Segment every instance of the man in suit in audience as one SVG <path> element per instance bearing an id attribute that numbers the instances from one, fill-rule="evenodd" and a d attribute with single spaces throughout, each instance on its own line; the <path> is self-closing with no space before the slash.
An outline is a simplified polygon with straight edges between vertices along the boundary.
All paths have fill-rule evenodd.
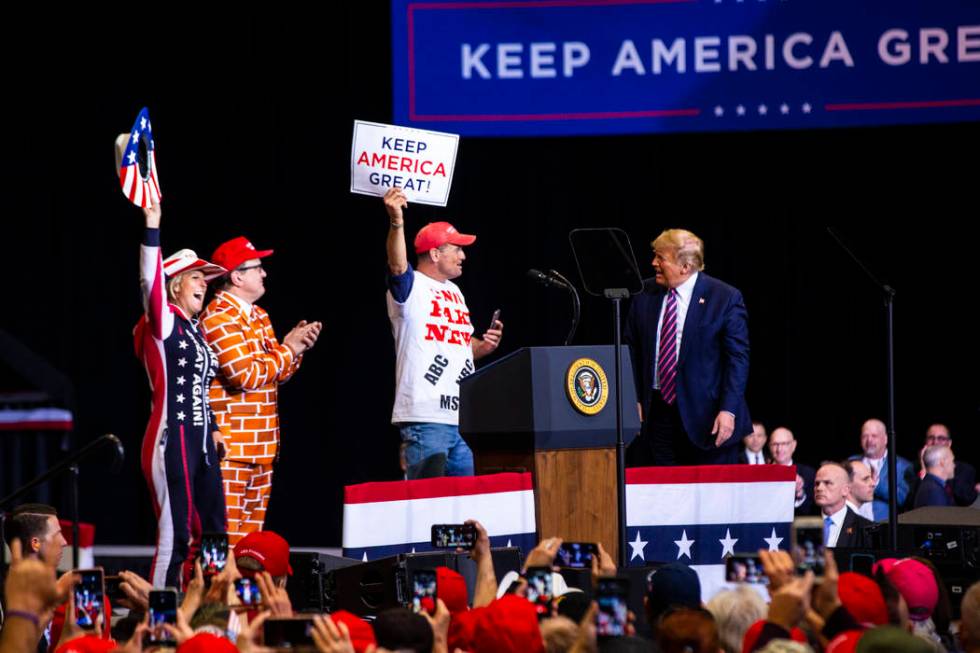
<path id="1" fill-rule="evenodd" d="M 884 423 L 880 420 L 871 418 L 864 422 L 861 431 L 861 446 L 864 453 L 852 456 L 851 460 L 858 459 L 868 465 L 876 479 L 873 506 L 873 513 L 876 521 L 888 518 L 889 489 L 887 455 L 887 445 L 888 437 Z M 900 512 L 909 498 L 910 489 L 915 483 L 915 473 L 911 462 L 900 456 L 896 458 L 896 470 L 897 504 Z"/>
<path id="2" fill-rule="evenodd" d="M 950 482 L 952 489 L 955 505 L 962 506 L 971 506 L 977 498 L 980 484 L 977 484 L 975 467 L 965 461 L 955 460 L 955 468 L 953 477 Z M 931 446 L 938 445 L 952 448 L 952 439 L 951 434 L 947 426 L 941 423 L 933 423 L 927 430 L 924 444 L 920 453 L 920 469 L 918 473 L 919 478 L 923 479 L 926 475 L 925 465 L 922 459 L 926 449 Z"/>
<path id="3" fill-rule="evenodd" d="M 955 458 L 951 449 L 943 445 L 934 445 L 926 448 L 922 456 L 926 472 L 916 492 L 914 503 L 915 508 L 930 506 L 954 506 L 953 489 L 951 482 L 955 468 Z"/>
<path id="4" fill-rule="evenodd" d="M 814 506 L 813 502 L 815 469 L 803 464 L 795 464 L 797 473 L 794 506 L 796 516 L 813 514 Z M 798 443 L 789 428 L 780 427 L 773 430 L 769 442 L 772 463 L 789 466 L 794 465 L 793 456 Z"/>
<path id="5" fill-rule="evenodd" d="M 833 462 L 824 464 L 816 471 L 814 491 L 814 501 L 820 508 L 824 523 L 824 539 L 826 548 L 860 548 L 870 546 L 870 538 L 866 531 L 867 527 L 873 526 L 872 522 L 858 515 L 848 507 L 847 501 L 850 496 L 850 485 L 847 471 L 843 465 Z"/>
<path id="6" fill-rule="evenodd" d="M 844 466 L 848 473 L 850 486 L 850 497 L 847 501 L 848 506 L 861 517 L 874 521 L 873 512 L 873 496 L 875 484 L 875 480 L 870 469 L 862 460 L 850 460 L 845 462 Z"/>
<path id="7" fill-rule="evenodd" d="M 745 464 L 765 464 L 769 462 L 766 458 L 765 453 L 765 447 L 767 439 L 766 429 L 762 423 L 757 421 L 753 421 L 753 432 L 743 438 L 743 443 L 744 447 L 740 453 L 739 462 Z"/>

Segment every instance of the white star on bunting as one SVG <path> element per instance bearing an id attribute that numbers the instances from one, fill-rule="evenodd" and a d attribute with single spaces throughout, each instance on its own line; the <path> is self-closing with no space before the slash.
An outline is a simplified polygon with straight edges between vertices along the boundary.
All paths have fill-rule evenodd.
<path id="1" fill-rule="evenodd" d="M 677 560 L 678 559 L 685 555 L 690 559 L 692 559 L 691 548 L 695 541 L 687 539 L 686 529 L 682 531 L 682 539 L 673 542 L 678 546 Z"/>
<path id="2" fill-rule="evenodd" d="M 640 533 L 637 529 L 635 541 L 628 542 L 632 550 L 630 560 L 631 561 L 637 557 L 645 561 L 644 552 L 645 547 L 648 542 L 641 540 Z"/>
<path id="3" fill-rule="evenodd" d="M 779 544 L 782 542 L 783 538 L 777 537 L 773 527 L 771 536 L 768 538 L 764 538 L 764 540 L 769 546 L 769 551 L 775 551 L 779 550 Z"/>
<path id="4" fill-rule="evenodd" d="M 719 540 L 723 547 L 721 557 L 724 558 L 728 554 L 734 555 L 734 547 L 738 540 L 738 538 L 731 538 L 730 529 L 726 528 L 726 533 L 725 538 Z"/>

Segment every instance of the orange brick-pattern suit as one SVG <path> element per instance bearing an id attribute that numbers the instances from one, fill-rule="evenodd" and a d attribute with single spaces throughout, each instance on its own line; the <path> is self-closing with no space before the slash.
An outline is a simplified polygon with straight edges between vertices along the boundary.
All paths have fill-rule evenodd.
<path id="1" fill-rule="evenodd" d="M 295 357 L 289 348 L 278 343 L 267 313 L 254 304 L 250 313 L 245 313 L 243 303 L 221 290 L 203 312 L 201 320 L 207 341 L 217 356 L 220 370 L 210 389 L 210 403 L 219 426 L 226 436 L 227 455 L 221 465 L 227 510 L 229 544 L 233 544 L 249 533 L 262 529 L 271 489 L 273 463 L 277 456 L 279 439 L 279 419 L 277 409 L 278 385 L 291 377 L 299 367 L 303 356 Z"/>

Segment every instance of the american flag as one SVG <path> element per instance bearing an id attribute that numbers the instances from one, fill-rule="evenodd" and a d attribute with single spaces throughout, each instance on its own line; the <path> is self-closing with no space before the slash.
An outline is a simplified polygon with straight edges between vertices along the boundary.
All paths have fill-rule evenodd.
<path id="1" fill-rule="evenodd" d="M 702 586 L 702 599 L 707 600 L 716 592 L 726 586 L 724 576 L 726 555 L 740 553 L 754 553 L 761 549 L 776 550 L 789 548 L 791 527 L 794 516 L 795 467 L 779 465 L 726 465 L 722 466 L 633 468 L 626 471 L 627 542 L 630 546 L 628 565 L 640 566 L 654 562 L 679 562 L 687 564 L 698 573 Z"/>
<path id="2" fill-rule="evenodd" d="M 131 131 L 120 165 L 119 176 L 123 193 L 135 205 L 145 208 L 159 203 L 162 198 L 159 183 L 154 151 L 155 147 L 152 134 L 148 110 L 145 106 L 138 115 Z"/>

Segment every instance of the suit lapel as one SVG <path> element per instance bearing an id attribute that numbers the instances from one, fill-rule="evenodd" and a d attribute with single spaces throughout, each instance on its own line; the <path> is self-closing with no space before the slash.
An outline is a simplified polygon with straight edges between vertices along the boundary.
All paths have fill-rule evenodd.
<path id="1" fill-rule="evenodd" d="M 705 286 L 705 274 L 699 271 L 693 290 L 686 315 L 681 338 L 681 348 L 678 360 L 678 367 L 683 365 L 691 345 L 692 337 L 700 323 L 705 311 L 706 304 L 701 302 L 701 299 L 708 301 L 704 296 Z"/>

